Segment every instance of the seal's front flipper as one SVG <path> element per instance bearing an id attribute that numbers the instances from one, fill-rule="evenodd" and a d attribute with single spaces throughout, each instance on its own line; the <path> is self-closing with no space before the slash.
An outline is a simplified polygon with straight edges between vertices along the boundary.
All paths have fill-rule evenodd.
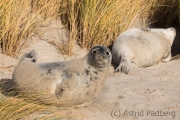
<path id="1" fill-rule="evenodd" d="M 127 74 L 131 71 L 132 67 L 131 69 L 130 57 L 129 60 L 127 57 L 123 57 L 120 62 L 119 66 L 116 68 L 115 72 L 121 72 Z"/>
<path id="2" fill-rule="evenodd" d="M 76 78 L 78 76 L 71 74 L 68 73 L 61 75 L 65 77 L 61 80 L 63 81 L 61 82 L 56 85 L 55 92 L 56 97 L 59 99 L 63 97 L 64 97 L 64 98 L 69 96 L 70 94 L 75 88 L 78 82 Z"/>
<path id="3" fill-rule="evenodd" d="M 165 62 L 169 62 L 171 60 L 171 56 L 172 56 L 171 52 L 168 52 L 167 56 L 166 54 L 165 57 L 160 61 Z"/>
<path id="4" fill-rule="evenodd" d="M 126 62 L 120 62 L 119 66 L 116 68 L 115 72 L 121 72 L 127 74 L 131 71 L 131 67 L 130 63 Z"/>
<path id="5" fill-rule="evenodd" d="M 30 58 L 32 62 L 36 62 L 37 58 L 37 52 L 34 50 L 29 51 L 31 52 L 26 53 L 22 56 L 21 60 L 24 60 L 26 58 Z"/>

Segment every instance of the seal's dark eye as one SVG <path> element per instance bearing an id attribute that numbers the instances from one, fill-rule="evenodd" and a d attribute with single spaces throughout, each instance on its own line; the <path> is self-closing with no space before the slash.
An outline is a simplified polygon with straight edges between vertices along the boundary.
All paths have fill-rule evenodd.
<path id="1" fill-rule="evenodd" d="M 94 50 L 93 49 L 92 54 L 96 54 L 96 52 L 98 51 Z"/>
<path id="2" fill-rule="evenodd" d="M 104 52 L 107 53 L 105 54 L 109 56 L 109 52 L 108 51 Z"/>

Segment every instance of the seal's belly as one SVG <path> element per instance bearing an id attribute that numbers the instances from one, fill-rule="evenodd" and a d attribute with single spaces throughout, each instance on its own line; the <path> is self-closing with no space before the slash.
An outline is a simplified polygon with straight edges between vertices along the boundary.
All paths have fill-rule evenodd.
<path id="1" fill-rule="evenodd" d="M 139 43 L 139 47 L 136 52 L 134 57 L 136 62 L 137 60 L 139 64 L 137 65 L 140 67 L 147 66 L 145 67 L 150 66 L 156 63 L 162 59 L 162 58 L 166 53 L 166 49 L 163 49 L 163 46 L 159 43 L 161 42 L 154 41 L 152 40 L 148 45 L 140 44 Z"/>
<path id="2" fill-rule="evenodd" d="M 152 56 L 148 55 L 144 55 L 144 58 L 137 58 L 139 62 L 137 63 L 139 63 L 138 66 L 139 67 L 147 67 L 152 65 L 156 63 L 160 60 L 160 57 L 158 55 L 154 54 L 150 55 Z"/>

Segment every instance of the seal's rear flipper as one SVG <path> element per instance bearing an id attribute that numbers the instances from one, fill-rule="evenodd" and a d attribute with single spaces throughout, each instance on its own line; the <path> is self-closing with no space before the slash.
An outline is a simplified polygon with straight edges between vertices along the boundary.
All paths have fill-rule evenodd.
<path id="1" fill-rule="evenodd" d="M 26 58 L 30 58 L 32 62 L 36 62 L 37 58 L 37 52 L 35 50 L 31 50 L 30 52 L 24 54 L 21 59 L 22 60 Z"/>

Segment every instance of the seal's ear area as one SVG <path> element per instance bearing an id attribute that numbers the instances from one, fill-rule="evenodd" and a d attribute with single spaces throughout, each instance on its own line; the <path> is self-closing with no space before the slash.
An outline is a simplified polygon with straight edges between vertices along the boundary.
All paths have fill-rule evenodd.
<path id="1" fill-rule="evenodd" d="M 168 27 L 164 33 L 166 37 L 167 36 L 169 41 L 170 41 L 172 46 L 174 39 L 176 35 L 176 29 L 172 27 L 169 28 Z"/>
<path id="2" fill-rule="evenodd" d="M 22 60 L 26 58 L 30 58 L 32 62 L 36 62 L 37 58 L 37 52 L 35 50 L 31 50 L 30 52 L 24 54 L 21 59 Z"/>

